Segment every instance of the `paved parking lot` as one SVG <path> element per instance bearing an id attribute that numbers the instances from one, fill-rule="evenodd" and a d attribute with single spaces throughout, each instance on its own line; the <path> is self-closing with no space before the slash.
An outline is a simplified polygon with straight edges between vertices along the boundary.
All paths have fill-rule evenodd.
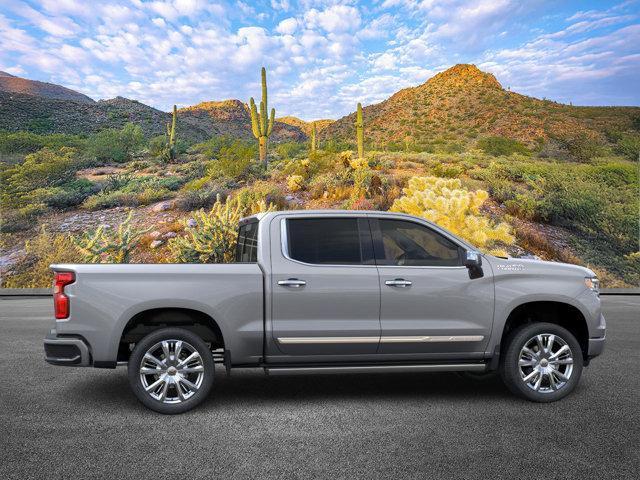
<path id="1" fill-rule="evenodd" d="M 144 409 L 129 391 L 125 369 L 107 370 L 51 367 L 43 361 L 42 338 L 50 326 L 51 299 L 0 299 L 0 404 L 0 452 L 3 479 L 159 478 L 214 479 L 237 478 L 321 478 L 326 479 L 425 478 L 547 478 L 637 478 L 640 462 L 640 296 L 604 297 L 605 314 L 608 320 L 608 350 L 587 369 L 578 388 L 568 399 L 552 404 L 532 404 L 512 397 L 496 378 L 478 382 L 452 374 L 428 374 L 266 377 L 258 370 L 235 371 L 229 379 L 220 370 L 210 399 L 193 412 L 171 418 Z"/>

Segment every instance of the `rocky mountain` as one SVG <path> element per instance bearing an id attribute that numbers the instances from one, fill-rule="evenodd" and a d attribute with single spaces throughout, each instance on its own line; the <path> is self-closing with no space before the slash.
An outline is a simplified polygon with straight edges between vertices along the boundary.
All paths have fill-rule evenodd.
<path id="1" fill-rule="evenodd" d="M 276 118 L 276 122 L 277 121 L 296 127 L 302 130 L 308 136 L 311 132 L 312 124 L 315 123 L 317 132 L 321 131 L 334 122 L 334 120 L 328 119 L 322 119 L 316 120 L 309 122 L 305 121 L 294 116 L 283 116 L 285 117 Z"/>
<path id="2" fill-rule="evenodd" d="M 94 101 L 80 93 L 56 85 L 22 79 L 5 74 L 0 79 L 0 86 L 3 81 L 14 88 L 0 89 L 0 130 L 18 131 L 25 130 L 41 133 L 89 134 L 108 128 L 120 128 L 129 121 L 140 126 L 147 137 L 164 134 L 166 123 L 170 121 L 171 115 L 137 101 L 119 97 L 107 100 Z M 237 100 L 205 102 L 179 110 L 177 128 L 179 137 L 193 143 L 205 140 L 214 135 L 226 135 L 246 139 L 252 139 L 250 116 L 247 105 Z M 300 128 L 277 121 L 271 139 L 276 142 L 294 140 L 302 141 L 307 137 Z M 17 85 L 26 86 L 21 91 Z M 28 84 L 34 88 L 25 88 Z M 42 84 L 36 89 L 35 84 Z"/>
<path id="3" fill-rule="evenodd" d="M 0 71 L 0 92 L 4 92 L 10 94 L 27 94 L 50 99 L 61 100 L 65 100 L 89 104 L 94 103 L 94 100 L 83 94 L 59 85 L 17 77 Z"/>
<path id="4" fill-rule="evenodd" d="M 166 122 L 170 121 L 171 115 L 133 100 L 121 97 L 89 103 L 70 100 L 57 99 L 22 93 L 9 93 L 0 91 L 0 130 L 16 131 L 21 130 L 43 133 L 90 134 L 108 128 L 120 128 L 128 122 L 139 124 L 147 137 L 164 134 Z M 207 133 L 196 126 L 183 121 L 178 127 L 178 131 L 182 138 L 198 141 L 207 138 Z"/>
<path id="5" fill-rule="evenodd" d="M 381 103 L 367 106 L 363 110 L 366 142 L 376 145 L 410 142 L 421 144 L 454 140 L 459 142 L 470 143 L 483 136 L 503 136 L 518 140 L 530 146 L 552 139 L 580 134 L 602 139 L 607 129 L 630 130 L 640 117 L 640 107 L 576 107 L 526 96 L 504 89 L 493 75 L 483 72 L 473 65 L 458 64 L 436 75 L 424 83 L 415 87 L 403 89 Z M 319 136 L 324 139 L 333 138 L 349 142 L 355 142 L 355 113 L 351 113 L 329 125 Z"/>
<path id="6" fill-rule="evenodd" d="M 214 135 L 227 135 L 248 140 L 253 139 L 250 114 L 248 106 L 239 100 L 231 100 L 203 102 L 193 106 L 183 108 L 178 110 L 178 118 L 186 119 L 192 124 L 208 132 L 208 136 Z M 303 141 L 306 137 L 304 130 L 297 126 L 276 120 L 273 130 L 271 140 L 276 142 L 289 141 Z"/>

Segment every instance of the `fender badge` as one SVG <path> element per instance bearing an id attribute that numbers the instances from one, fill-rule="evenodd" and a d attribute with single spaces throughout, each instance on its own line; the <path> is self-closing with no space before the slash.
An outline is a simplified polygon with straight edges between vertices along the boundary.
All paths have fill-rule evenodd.
<path id="1" fill-rule="evenodd" d="M 507 271 L 521 271 L 525 269 L 524 265 L 522 264 L 499 264 L 495 266 L 497 269 Z"/>

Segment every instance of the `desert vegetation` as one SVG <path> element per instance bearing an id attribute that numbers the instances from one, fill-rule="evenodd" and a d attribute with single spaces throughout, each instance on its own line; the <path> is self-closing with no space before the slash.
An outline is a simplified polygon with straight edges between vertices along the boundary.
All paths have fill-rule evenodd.
<path id="1" fill-rule="evenodd" d="M 201 142 L 180 133 L 189 116 L 175 106 L 164 135 L 150 134 L 133 122 L 87 134 L 36 133 L 31 131 L 0 132 L 0 167 L 1 237 L 4 287 L 49 286 L 48 264 L 58 262 L 221 262 L 233 260 L 236 222 L 245 215 L 275 209 L 336 208 L 403 211 L 429 219 L 485 250 L 500 255 L 537 255 L 541 258 L 587 264 L 599 273 L 605 286 L 639 285 L 640 279 L 640 255 L 638 249 L 640 122 L 603 122 L 602 134 L 594 135 L 586 129 L 555 128 L 552 135 L 533 129 L 530 137 L 489 132 L 490 116 L 471 123 L 467 107 L 456 110 L 457 119 L 415 112 L 416 122 L 403 124 L 387 109 L 388 133 L 379 130 L 379 112 L 361 106 L 341 124 L 309 123 L 301 140 L 278 137 L 267 150 L 267 140 L 274 129 L 274 111 L 267 115 L 266 72 L 262 71 L 262 99 L 258 108 L 252 98 L 247 107 L 254 138 L 216 133 Z M 467 101 L 497 101 L 495 83 L 483 77 Z M 422 102 L 433 102 L 433 92 L 452 101 L 465 83 L 446 89 L 440 84 L 430 86 Z M 517 104 L 527 118 L 547 107 L 534 98 Z M 549 121 L 559 121 L 565 106 L 557 105 Z M 516 95 L 499 89 L 507 103 Z"/>

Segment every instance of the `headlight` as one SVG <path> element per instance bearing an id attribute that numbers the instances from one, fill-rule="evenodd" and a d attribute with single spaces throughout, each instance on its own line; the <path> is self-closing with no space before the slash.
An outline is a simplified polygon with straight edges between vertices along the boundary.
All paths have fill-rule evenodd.
<path id="1" fill-rule="evenodd" d="M 597 294 L 599 294 L 599 289 L 600 283 L 597 277 L 585 277 L 584 282 L 586 287 L 591 290 L 595 292 Z"/>

